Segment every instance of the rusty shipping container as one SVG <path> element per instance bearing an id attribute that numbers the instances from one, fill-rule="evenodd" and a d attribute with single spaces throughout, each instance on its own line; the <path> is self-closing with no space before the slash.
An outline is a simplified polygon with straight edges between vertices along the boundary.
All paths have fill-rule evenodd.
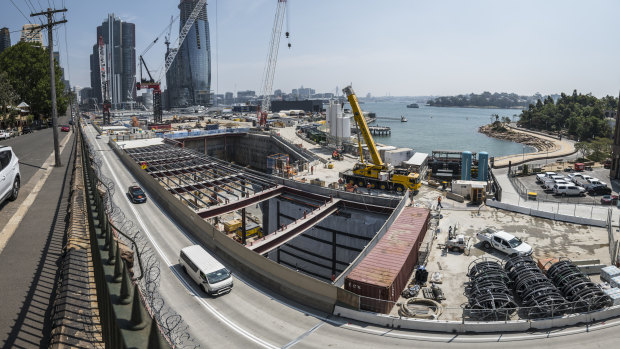
<path id="1" fill-rule="evenodd" d="M 405 207 L 382 238 L 368 254 L 351 272 L 346 278 L 344 283 L 345 289 L 363 296 L 360 300 L 361 309 L 382 313 L 389 313 L 392 307 L 399 297 L 413 271 L 417 261 L 419 249 L 427 230 L 430 213 L 429 209 L 414 207 Z"/>

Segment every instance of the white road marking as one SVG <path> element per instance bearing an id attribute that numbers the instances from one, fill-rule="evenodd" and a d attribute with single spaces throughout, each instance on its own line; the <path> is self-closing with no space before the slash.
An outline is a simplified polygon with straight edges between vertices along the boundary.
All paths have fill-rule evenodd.
<path id="1" fill-rule="evenodd" d="M 143 230 L 162 259 L 169 268 L 184 285 L 188 289 L 190 290 L 194 298 L 206 309 L 212 314 L 235 331 L 255 343 L 265 348 L 276 349 L 277 347 L 255 336 L 228 319 L 202 298 L 193 286 L 186 282 L 186 280 L 171 266 L 173 265 L 163 252 L 159 245 L 153 238 L 149 230 L 133 205 L 129 205 L 130 209 L 131 209 Z M 102 153 L 102 157 L 119 188 L 123 187 L 120 181 L 116 175 L 106 157 Z M 95 141 L 95 143 L 101 152 L 102 149 L 99 143 Z M 88 132 L 92 135 L 92 130 L 90 127 Z"/>
<path id="2" fill-rule="evenodd" d="M 306 337 L 310 335 L 312 333 L 317 330 L 323 325 L 326 323 L 324 322 L 320 322 L 313 327 L 309 330 L 298 337 L 281 348 L 283 349 L 287 349 L 293 346 L 298 343 Z"/>
<path id="3" fill-rule="evenodd" d="M 21 222 L 34 202 L 44 184 L 54 168 L 54 164 L 55 160 L 54 155 L 54 150 L 52 152 L 41 166 L 41 169 L 34 174 L 25 186 L 20 187 L 23 188 L 28 186 L 32 183 L 36 183 L 31 191 L 5 226 L 0 233 L 0 254 L 1 254 L 9 240 L 15 232 Z M 61 153 L 65 151 L 65 146 L 70 137 L 68 133 L 60 146 L 62 148 Z"/>

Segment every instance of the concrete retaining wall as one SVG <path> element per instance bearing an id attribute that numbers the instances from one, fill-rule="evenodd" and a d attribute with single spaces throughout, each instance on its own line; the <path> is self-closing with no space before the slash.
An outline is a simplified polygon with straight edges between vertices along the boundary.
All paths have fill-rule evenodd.
<path id="1" fill-rule="evenodd" d="M 336 287 L 282 266 L 248 249 L 225 235 L 199 216 L 179 200 L 176 199 L 145 171 L 140 169 L 137 163 L 111 140 L 109 144 L 124 164 L 153 199 L 187 232 L 213 253 L 240 273 L 258 282 L 272 291 L 299 303 L 322 311 L 331 313 L 336 303 L 354 307 L 359 306 L 359 297 L 354 294 L 341 294 L 346 290 L 340 290 Z"/>
<path id="2" fill-rule="evenodd" d="M 600 227 L 606 227 L 607 223 L 606 221 L 560 214 L 546 211 L 535 210 L 530 208 L 513 205 L 493 200 L 486 200 L 486 204 L 487 206 L 510 211 L 553 220 L 577 224 L 588 225 Z"/>
<path id="3" fill-rule="evenodd" d="M 620 305 L 600 311 L 588 313 L 567 315 L 560 317 L 545 319 L 526 320 L 477 322 L 467 321 L 468 322 L 456 321 L 415 319 L 409 318 L 392 317 L 387 315 L 350 309 L 343 307 L 337 305 L 334 310 L 334 315 L 381 326 L 415 330 L 456 333 L 462 333 L 517 332 L 521 332 L 570 326 L 604 320 L 620 316 Z"/>

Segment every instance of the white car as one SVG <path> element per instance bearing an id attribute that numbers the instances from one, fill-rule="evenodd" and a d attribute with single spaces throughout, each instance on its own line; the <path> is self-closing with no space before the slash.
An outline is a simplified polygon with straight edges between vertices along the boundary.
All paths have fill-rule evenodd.
<path id="1" fill-rule="evenodd" d="M 557 173 L 555 172 L 546 172 L 543 174 L 537 174 L 536 177 L 537 182 L 542 183 L 544 183 L 545 179 L 550 178 L 553 176 L 557 175 Z"/>
<path id="2" fill-rule="evenodd" d="M 20 186 L 20 175 L 19 162 L 11 147 L 7 146 L 0 146 L 0 203 L 4 202 L 4 200 L 8 199 L 12 201 L 18 198 Z"/>
<path id="3" fill-rule="evenodd" d="M 528 256 L 532 254 L 532 247 L 513 235 L 504 231 L 497 231 L 492 228 L 487 228 L 477 234 L 478 239 L 482 242 L 483 246 L 488 249 L 492 247 L 509 255 L 521 255 Z"/>
<path id="4" fill-rule="evenodd" d="M 5 140 L 11 138 L 11 133 L 8 131 L 4 130 L 0 130 L 0 139 L 4 139 Z"/>
<path id="5" fill-rule="evenodd" d="M 553 187 L 553 192 L 555 195 L 570 196 L 581 196 L 585 195 L 585 189 L 576 185 L 566 183 L 568 184 L 555 184 L 554 189 Z"/>

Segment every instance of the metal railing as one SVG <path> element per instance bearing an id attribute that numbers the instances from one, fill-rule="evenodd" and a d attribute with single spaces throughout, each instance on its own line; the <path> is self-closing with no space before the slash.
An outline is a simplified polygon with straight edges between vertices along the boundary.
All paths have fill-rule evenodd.
<path id="1" fill-rule="evenodd" d="M 226 134 L 237 133 L 245 133 L 249 132 L 249 128 L 225 128 L 223 129 L 210 130 L 188 131 L 190 132 L 177 131 L 174 133 L 156 133 L 157 137 L 176 139 L 179 138 L 196 137 L 208 135 Z"/>

